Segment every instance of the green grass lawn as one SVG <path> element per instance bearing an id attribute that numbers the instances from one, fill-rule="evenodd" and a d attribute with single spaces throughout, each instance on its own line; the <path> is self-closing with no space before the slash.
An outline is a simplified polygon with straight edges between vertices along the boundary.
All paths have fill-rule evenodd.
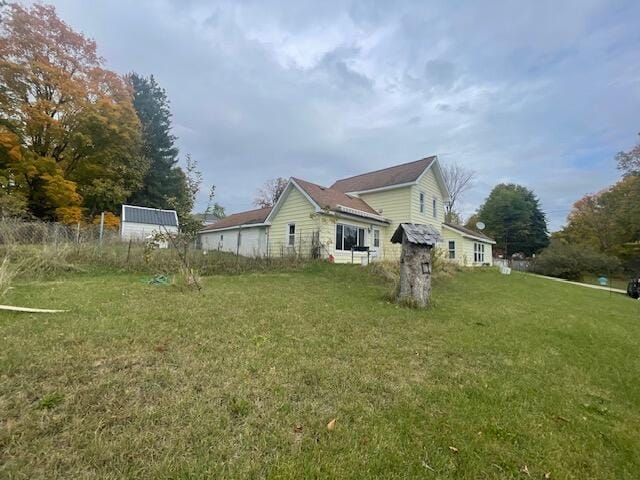
<path id="1" fill-rule="evenodd" d="M 495 271 L 465 272 L 435 286 L 435 306 L 427 311 L 399 308 L 386 300 L 388 285 L 356 266 L 314 266 L 302 272 L 207 277 L 201 294 L 169 286 L 149 286 L 133 275 L 76 275 L 57 280 L 18 284 L 4 303 L 71 310 L 67 314 L 47 315 L 0 313 L 0 478 L 427 478 L 507 478 L 604 479 L 639 478 L 640 472 L 640 303 L 621 296 L 523 275 L 501 276 Z M 327 431 L 326 424 L 336 417 L 335 430 Z"/>
<path id="2" fill-rule="evenodd" d="M 630 278 L 628 277 L 608 277 L 610 285 L 606 285 L 613 287 L 611 288 L 620 289 L 626 291 Z M 586 275 L 583 279 L 583 283 L 595 285 L 600 285 L 599 281 L 597 276 L 591 275 Z"/>

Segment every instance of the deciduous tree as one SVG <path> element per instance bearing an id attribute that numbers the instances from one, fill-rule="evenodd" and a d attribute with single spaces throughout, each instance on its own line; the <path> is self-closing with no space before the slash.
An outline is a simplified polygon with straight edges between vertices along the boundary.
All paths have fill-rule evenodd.
<path id="1" fill-rule="evenodd" d="M 254 205 L 260 208 L 272 207 L 278 200 L 284 191 L 288 183 L 288 180 L 282 177 L 277 177 L 269 180 L 258 190 L 254 201 Z"/>
<path id="2" fill-rule="evenodd" d="M 616 160 L 618 165 L 618 169 L 622 171 L 625 176 L 634 175 L 640 175 L 640 143 L 627 152 L 619 152 L 616 156 Z"/>
<path id="3" fill-rule="evenodd" d="M 127 85 L 118 75 L 103 68 L 103 60 L 97 55 L 95 42 L 74 31 L 57 16 L 54 7 L 37 4 L 27 8 L 13 2 L 6 7 L 0 28 L 0 134 L 3 138 L 2 149 L 9 142 L 9 150 L 0 154 L 0 168 L 11 183 L 9 194 L 23 195 L 32 214 L 42 218 L 76 218 L 85 209 L 89 215 L 103 209 L 113 209 L 139 187 L 147 166 L 139 154 L 139 125 Z"/>
<path id="4" fill-rule="evenodd" d="M 475 171 L 467 169 L 455 163 L 443 164 L 442 171 L 444 180 L 450 195 L 450 200 L 445 203 L 445 221 L 455 223 L 460 223 L 460 215 L 456 210 L 456 206 L 464 192 L 471 188 L 476 175 Z"/>

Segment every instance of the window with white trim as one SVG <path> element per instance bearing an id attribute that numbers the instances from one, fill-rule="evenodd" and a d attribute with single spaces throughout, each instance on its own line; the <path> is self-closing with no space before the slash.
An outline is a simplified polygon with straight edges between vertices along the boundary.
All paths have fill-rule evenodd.
<path id="1" fill-rule="evenodd" d="M 335 246 L 336 250 L 350 251 L 353 247 L 360 246 L 365 246 L 365 229 L 346 224 L 336 224 L 336 242 Z"/>
<path id="2" fill-rule="evenodd" d="M 455 241 L 449 241 L 448 244 L 448 258 L 451 259 L 455 259 L 455 250 L 456 248 Z"/>
<path id="3" fill-rule="evenodd" d="M 425 213 L 425 196 L 424 192 L 420 192 L 419 195 L 419 205 L 420 213 Z"/>
<path id="4" fill-rule="evenodd" d="M 474 262 L 477 263 L 484 263 L 485 244 L 475 242 L 474 245 Z"/>
<path id="5" fill-rule="evenodd" d="M 295 223 L 290 223 L 292 224 L 288 224 L 287 239 L 287 245 L 292 247 L 295 246 L 295 241 L 296 227 Z"/>
<path id="6" fill-rule="evenodd" d="M 376 229 L 374 229 L 373 232 L 373 247 L 378 248 L 380 245 L 380 230 Z"/>
<path id="7" fill-rule="evenodd" d="M 437 218 L 437 201 L 436 197 L 433 197 L 432 201 L 433 217 L 436 218 Z"/>

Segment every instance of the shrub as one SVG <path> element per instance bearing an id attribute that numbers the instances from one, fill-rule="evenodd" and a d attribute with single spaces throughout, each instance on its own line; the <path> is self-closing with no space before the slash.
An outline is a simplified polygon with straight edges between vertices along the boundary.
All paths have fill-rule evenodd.
<path id="1" fill-rule="evenodd" d="M 555 240 L 532 262 L 533 271 L 545 275 L 572 280 L 581 280 L 585 273 L 600 275 L 615 273 L 619 271 L 621 265 L 620 260 L 612 256 L 598 252 L 587 246 L 572 244 Z"/>

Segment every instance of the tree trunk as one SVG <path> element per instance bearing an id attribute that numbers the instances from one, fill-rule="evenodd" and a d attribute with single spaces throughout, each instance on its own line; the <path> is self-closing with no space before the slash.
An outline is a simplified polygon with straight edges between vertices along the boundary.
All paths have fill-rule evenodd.
<path id="1" fill-rule="evenodd" d="M 431 249 L 432 248 L 408 243 L 404 237 L 402 245 L 402 250 L 400 262 L 400 281 L 398 299 L 400 301 L 408 301 L 422 308 L 429 306 L 429 301 L 431 285 Z M 423 274 L 423 268 L 427 272 Z"/>

